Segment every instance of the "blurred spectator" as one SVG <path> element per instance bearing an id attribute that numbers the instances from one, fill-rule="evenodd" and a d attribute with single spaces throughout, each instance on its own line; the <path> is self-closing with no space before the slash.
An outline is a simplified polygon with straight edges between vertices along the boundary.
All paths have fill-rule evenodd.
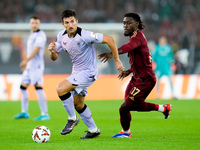
<path id="1" fill-rule="evenodd" d="M 135 12 L 140 14 L 144 23 L 149 25 L 144 32 L 148 40 L 155 41 L 162 35 L 168 37 L 168 41 L 170 45 L 175 45 L 177 49 L 173 49 L 174 53 L 178 50 L 184 49 L 188 49 L 189 56 L 188 68 L 185 69 L 184 73 L 188 74 L 190 73 L 197 72 L 196 69 L 200 67 L 200 60 L 198 56 L 200 49 L 198 42 L 200 38 L 200 1 L 198 0 L 149 0 L 102 0 L 98 1 L 92 0 L 24 0 L 0 0 L 0 23 L 18 23 L 29 22 L 29 18 L 34 14 L 40 16 L 42 22 L 49 23 L 59 23 L 62 21 L 56 16 L 66 9 L 73 9 L 77 11 L 79 21 L 85 23 L 95 23 L 99 22 L 103 23 L 116 22 L 116 23 L 121 22 L 123 18 L 123 14 L 129 12 Z M 178 69 L 176 73 L 181 73 Z M 193 67 L 197 65 L 197 68 Z"/>

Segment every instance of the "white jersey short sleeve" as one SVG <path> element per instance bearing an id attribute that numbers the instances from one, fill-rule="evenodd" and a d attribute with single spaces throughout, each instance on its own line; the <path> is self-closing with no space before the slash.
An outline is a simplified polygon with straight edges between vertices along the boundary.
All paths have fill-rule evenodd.
<path id="1" fill-rule="evenodd" d="M 86 43 L 90 44 L 97 43 L 102 43 L 103 39 L 103 34 L 99 33 L 89 32 L 91 31 L 85 31 L 83 30 L 84 35 L 83 33 L 83 39 L 84 39 Z"/>

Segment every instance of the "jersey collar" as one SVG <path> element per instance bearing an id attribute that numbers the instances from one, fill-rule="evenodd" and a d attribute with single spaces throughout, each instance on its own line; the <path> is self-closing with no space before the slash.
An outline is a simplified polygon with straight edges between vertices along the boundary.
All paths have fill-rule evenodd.
<path id="1" fill-rule="evenodd" d="M 82 28 L 78 27 L 77 28 L 76 32 L 74 36 L 75 38 L 76 34 L 79 34 L 81 37 L 81 34 Z M 63 35 L 67 34 L 67 31 L 65 29 L 65 33 L 64 31 Z"/>

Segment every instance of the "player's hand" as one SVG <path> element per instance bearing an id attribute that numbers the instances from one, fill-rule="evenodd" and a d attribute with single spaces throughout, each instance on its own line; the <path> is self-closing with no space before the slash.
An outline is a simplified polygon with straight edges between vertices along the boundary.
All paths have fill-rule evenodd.
<path id="1" fill-rule="evenodd" d="M 101 62 L 105 63 L 107 60 L 112 58 L 113 57 L 112 53 L 103 53 L 99 55 L 98 54 L 98 58 L 102 61 Z"/>
<path id="2" fill-rule="evenodd" d="M 120 60 L 116 60 L 118 61 L 115 61 L 116 67 L 119 72 L 122 72 L 124 69 L 124 67 Z"/>
<path id="3" fill-rule="evenodd" d="M 21 71 L 23 72 L 26 68 L 26 65 L 25 67 L 21 67 Z"/>
<path id="4" fill-rule="evenodd" d="M 24 71 L 26 67 L 27 63 L 27 59 L 25 59 L 21 61 L 20 66 L 22 71 Z"/>
<path id="5" fill-rule="evenodd" d="M 125 70 L 127 71 L 122 71 L 121 74 L 118 75 L 118 77 L 121 81 L 122 80 L 130 74 L 132 72 L 129 70 Z"/>
<path id="6" fill-rule="evenodd" d="M 50 43 L 48 47 L 48 50 L 53 53 L 57 52 L 56 51 L 56 43 L 54 41 Z"/>

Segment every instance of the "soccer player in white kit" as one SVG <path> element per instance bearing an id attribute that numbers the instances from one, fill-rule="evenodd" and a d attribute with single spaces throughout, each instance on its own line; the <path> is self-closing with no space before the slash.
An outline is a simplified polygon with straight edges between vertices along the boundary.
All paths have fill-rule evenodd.
<path id="1" fill-rule="evenodd" d="M 78 123 L 79 119 L 75 112 L 75 108 L 78 113 L 79 113 L 80 117 L 87 126 L 89 130 L 81 139 L 85 139 L 98 137 L 101 132 L 97 127 L 92 117 L 90 110 L 84 102 L 85 98 L 87 94 L 87 88 L 94 83 L 98 76 L 98 72 L 96 62 L 96 53 L 94 43 L 106 43 L 111 50 L 114 56 L 116 67 L 119 72 L 123 71 L 124 68 L 119 58 L 116 44 L 112 37 L 99 33 L 95 33 L 88 31 L 84 30 L 81 28 L 77 27 L 78 21 L 76 17 L 76 13 L 72 10 L 68 9 L 62 13 L 62 25 L 66 28 L 59 32 L 57 36 L 57 41 L 50 43 L 48 48 L 50 52 L 50 57 L 54 62 L 59 56 L 61 51 L 63 50 L 68 53 L 72 61 L 73 66 L 71 76 L 65 79 L 58 84 L 57 88 L 57 92 L 59 97 L 62 101 L 63 105 L 65 109 L 68 114 L 68 119 L 67 123 L 64 128 L 61 132 L 62 135 L 69 134 Z"/>
<path id="2" fill-rule="evenodd" d="M 36 92 L 38 96 L 38 100 L 41 112 L 41 113 L 40 117 L 34 118 L 34 120 L 50 120 L 50 118 L 48 114 L 47 104 L 44 92 L 42 87 L 43 83 L 44 62 L 44 54 L 46 42 L 47 40 L 45 32 L 39 29 L 40 23 L 40 19 L 36 16 L 32 16 L 30 19 L 31 34 L 29 35 L 27 43 L 27 56 L 20 64 L 21 69 L 22 68 L 23 72 L 22 76 L 22 80 L 20 88 L 22 96 L 21 97 L 21 112 L 13 118 L 18 119 L 25 118 L 29 118 L 28 107 L 28 96 L 27 87 L 31 84 L 35 86 Z"/>

